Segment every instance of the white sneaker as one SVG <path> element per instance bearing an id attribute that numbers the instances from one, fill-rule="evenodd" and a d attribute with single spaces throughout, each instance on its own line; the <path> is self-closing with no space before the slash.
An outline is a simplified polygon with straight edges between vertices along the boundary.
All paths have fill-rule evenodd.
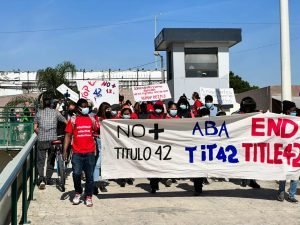
<path id="1" fill-rule="evenodd" d="M 45 189 L 45 185 L 46 185 L 44 181 L 41 181 L 40 185 L 39 183 L 39 188 L 40 190 L 44 190 Z"/>
<path id="2" fill-rule="evenodd" d="M 72 201 L 74 205 L 78 205 L 80 202 L 81 194 L 77 193 L 76 192 L 74 199 L 73 197 L 73 201 Z"/>
<path id="3" fill-rule="evenodd" d="M 92 207 L 93 206 L 92 197 L 90 196 L 86 196 L 86 206 L 88 207 Z"/>

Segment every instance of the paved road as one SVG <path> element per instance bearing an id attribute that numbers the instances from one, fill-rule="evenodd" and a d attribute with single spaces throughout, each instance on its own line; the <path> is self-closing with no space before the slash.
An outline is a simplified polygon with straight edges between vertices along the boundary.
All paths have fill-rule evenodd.
<path id="1" fill-rule="evenodd" d="M 110 183 L 107 193 L 101 193 L 93 198 L 95 207 L 89 208 L 82 204 L 76 206 L 71 204 L 71 199 L 74 194 L 71 177 L 69 177 L 66 188 L 66 192 L 62 193 L 54 186 L 47 186 L 46 190 L 35 190 L 35 200 L 30 205 L 28 218 L 33 225 L 47 224 L 48 225 L 66 224 L 78 225 L 85 224 L 89 225 L 98 224 L 128 224 L 132 225 L 149 224 L 176 224 L 180 225 L 185 224 L 213 224 L 217 225 L 224 224 L 286 224 L 290 225 L 295 224 L 300 225 L 300 204 L 292 204 L 286 201 L 282 203 L 275 200 L 278 185 L 274 182 L 259 182 L 263 188 L 259 190 L 241 187 L 231 182 L 212 182 L 208 185 L 204 186 L 204 191 L 202 195 L 197 197 L 193 196 L 193 187 L 191 182 L 187 180 L 181 180 L 178 184 L 174 184 L 168 188 L 161 184 L 160 185 L 161 190 L 155 195 L 149 193 L 148 180 L 144 179 L 135 180 L 134 185 L 122 188 L 114 182 Z"/>

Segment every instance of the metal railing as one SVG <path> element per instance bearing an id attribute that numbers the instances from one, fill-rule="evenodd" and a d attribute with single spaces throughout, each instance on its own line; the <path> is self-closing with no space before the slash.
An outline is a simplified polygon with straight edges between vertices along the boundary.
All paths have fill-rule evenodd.
<path id="1" fill-rule="evenodd" d="M 14 149 L 21 149 L 28 141 L 33 133 L 33 122 L 0 122 L 0 149 L 9 149 L 13 148 Z"/>
<path id="2" fill-rule="evenodd" d="M 28 223 L 27 218 L 27 213 L 30 202 L 33 198 L 34 187 L 35 187 L 37 180 L 37 169 L 36 165 L 37 153 L 37 138 L 36 134 L 33 134 L 30 139 L 18 154 L 13 160 L 9 162 L 0 175 L 0 225 L 10 224 L 15 225 L 19 223 L 24 224 Z M 22 196 L 22 202 L 21 213 L 22 214 L 18 215 L 18 201 L 20 196 Z M 29 191 L 27 190 L 29 184 Z"/>

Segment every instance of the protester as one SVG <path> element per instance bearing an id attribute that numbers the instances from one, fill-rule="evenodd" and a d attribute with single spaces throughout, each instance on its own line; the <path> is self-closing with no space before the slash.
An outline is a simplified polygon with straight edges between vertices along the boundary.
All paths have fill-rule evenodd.
<path id="1" fill-rule="evenodd" d="M 119 94 L 119 104 L 121 107 L 124 103 L 124 95 Z"/>
<path id="2" fill-rule="evenodd" d="M 132 112 L 131 108 L 127 105 L 124 105 L 122 109 L 120 114 L 120 118 L 123 119 L 132 119 Z M 129 185 L 133 185 L 133 183 L 134 179 L 130 178 L 124 178 L 122 179 L 118 179 L 118 183 L 119 183 L 121 187 L 125 187 L 126 183 Z"/>
<path id="3" fill-rule="evenodd" d="M 93 119 L 95 118 L 88 116 L 89 112 L 88 103 L 85 99 L 79 99 L 77 103 L 77 116 L 73 120 L 69 120 L 66 128 L 66 132 L 63 151 L 63 156 L 65 160 L 67 157 L 67 151 L 72 139 L 72 148 L 73 150 L 72 161 L 73 179 L 75 191 L 75 196 L 73 199 L 73 204 L 78 205 L 81 200 L 81 195 L 83 191 L 81 184 L 81 177 L 82 171 L 84 171 L 86 178 L 85 188 L 84 193 L 86 206 L 90 207 L 93 206 L 92 198 L 94 181 L 93 179 L 93 175 L 95 164 L 95 142 L 93 137 L 93 133 L 98 131 L 99 127 L 98 123 Z"/>
<path id="4" fill-rule="evenodd" d="M 178 111 L 177 114 L 179 118 L 193 118 L 194 116 L 195 115 L 191 112 L 191 108 L 189 103 L 184 93 L 179 99 L 177 103 L 177 107 Z"/>
<path id="5" fill-rule="evenodd" d="M 10 123 L 16 123 L 17 121 L 16 113 L 14 108 L 13 107 L 10 111 L 9 118 Z"/>
<path id="6" fill-rule="evenodd" d="M 93 175 L 94 181 L 93 194 L 97 195 L 99 193 L 98 188 L 102 192 L 107 192 L 107 188 L 106 187 L 109 183 L 101 178 L 101 162 L 102 158 L 101 157 L 102 145 L 100 135 L 100 129 L 95 136 L 96 142 L 96 154 L 95 161 L 96 161 Z M 110 104 L 106 102 L 102 102 L 99 107 L 97 115 L 94 116 L 95 120 L 99 122 L 104 120 L 107 119 L 112 119 L 113 117 Z"/>
<path id="7" fill-rule="evenodd" d="M 213 97 L 210 95 L 206 95 L 205 98 L 205 103 L 203 107 L 204 107 L 210 110 L 210 116 L 216 116 L 218 111 L 218 109 L 213 103 Z"/>
<path id="8" fill-rule="evenodd" d="M 149 115 L 148 111 L 147 110 L 147 102 L 142 102 L 140 105 L 140 111 L 138 117 L 139 115 L 139 119 L 147 119 Z"/>
<path id="9" fill-rule="evenodd" d="M 167 112 L 166 119 L 177 119 L 181 118 L 177 115 L 178 113 L 177 106 L 173 101 L 169 101 L 168 103 L 168 107 Z"/>
<path id="10" fill-rule="evenodd" d="M 150 115 L 149 113 L 148 119 L 163 119 L 165 118 L 164 109 L 164 103 L 161 101 L 159 100 L 154 104 L 153 109 L 154 109 Z"/>
<path id="11" fill-rule="evenodd" d="M 195 116 L 197 116 L 197 114 L 199 110 L 203 105 L 201 101 L 200 100 L 199 93 L 197 92 L 193 92 L 192 97 L 193 101 L 194 99 L 194 104 L 192 108 L 192 111 Z"/>
<path id="12" fill-rule="evenodd" d="M 51 99 L 47 98 L 44 98 L 43 103 L 43 109 L 38 111 L 35 117 L 34 122 L 34 131 L 38 136 L 37 149 L 38 147 L 37 156 L 38 182 L 39 189 L 45 189 L 45 184 L 49 185 L 53 185 L 53 181 L 51 179 L 54 170 L 55 156 L 55 152 L 51 144 L 52 141 L 57 140 L 57 122 L 59 121 L 67 123 L 66 119 L 58 112 L 51 108 Z M 44 175 L 44 169 L 46 154 L 48 154 L 46 173 L 46 178 Z"/>
<path id="13" fill-rule="evenodd" d="M 241 100 L 240 107 L 239 111 L 238 111 L 233 114 L 242 114 L 258 112 L 256 108 L 256 103 L 254 99 L 248 96 L 249 97 L 245 97 Z M 241 185 L 242 187 L 246 187 L 248 185 L 253 188 L 255 188 L 259 189 L 260 187 L 260 185 L 255 181 L 257 180 L 252 179 L 248 180 L 246 179 L 242 179 L 241 181 Z"/>
<path id="14" fill-rule="evenodd" d="M 147 113 L 152 113 L 154 111 L 153 104 L 151 101 L 148 101 L 147 104 Z"/>
<path id="15" fill-rule="evenodd" d="M 154 111 L 149 115 L 148 119 L 156 119 L 154 120 L 161 119 L 166 119 L 166 115 L 164 112 L 165 106 L 164 108 L 164 104 L 161 100 L 157 100 L 153 107 Z M 172 183 L 172 180 L 170 179 L 165 178 L 161 179 L 157 178 L 150 178 L 151 193 L 155 194 L 158 189 L 159 191 L 159 182 L 161 181 L 166 187 L 170 187 Z"/>
<path id="16" fill-rule="evenodd" d="M 285 100 L 285 101 L 281 102 L 283 103 L 283 114 L 289 115 L 292 116 L 297 116 L 297 110 L 296 106 L 294 102 Z M 296 191 L 297 193 L 298 180 L 291 180 L 290 182 L 290 186 L 287 201 L 288 201 L 292 203 L 298 203 L 298 201 L 295 197 Z M 285 192 L 286 180 L 281 180 L 283 181 L 279 181 L 279 187 L 277 199 L 280 201 L 284 201 L 285 197 Z"/>
<path id="17" fill-rule="evenodd" d="M 111 119 L 118 119 L 120 118 L 121 106 L 118 104 L 114 104 L 112 105 L 111 106 Z"/>

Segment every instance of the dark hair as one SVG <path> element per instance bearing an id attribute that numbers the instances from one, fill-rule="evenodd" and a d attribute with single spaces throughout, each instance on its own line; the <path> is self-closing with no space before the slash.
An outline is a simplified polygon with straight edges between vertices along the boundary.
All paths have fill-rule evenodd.
<path id="1" fill-rule="evenodd" d="M 220 111 L 215 115 L 218 116 L 226 116 L 226 112 L 222 111 Z"/>
<path id="2" fill-rule="evenodd" d="M 141 109 L 140 113 L 145 114 L 147 114 L 147 103 L 143 102 L 144 103 L 140 104 L 140 111 Z"/>
<path id="3" fill-rule="evenodd" d="M 132 110 L 129 108 L 123 108 L 120 113 L 122 116 L 123 114 L 126 110 L 129 110 L 130 114 L 132 114 Z"/>
<path id="4" fill-rule="evenodd" d="M 176 103 L 172 101 L 169 101 L 168 104 L 168 110 L 172 105 L 176 105 L 176 107 L 177 107 Z"/>
<path id="5" fill-rule="evenodd" d="M 199 109 L 198 112 L 198 117 L 208 116 L 207 115 L 209 116 L 210 114 L 210 110 L 208 108 L 204 107 L 203 107 Z"/>
<path id="6" fill-rule="evenodd" d="M 120 105 L 118 104 L 115 104 L 111 105 L 112 112 L 113 111 L 120 111 L 121 109 Z"/>
<path id="7" fill-rule="evenodd" d="M 124 95 L 120 95 L 119 93 L 119 102 L 123 102 L 124 100 Z"/>
<path id="8" fill-rule="evenodd" d="M 81 104 L 85 104 L 84 103 L 88 105 L 88 103 L 86 99 L 82 99 L 82 98 L 78 100 L 76 104 L 78 106 L 76 107 L 80 107 L 83 105 Z"/>
<path id="9" fill-rule="evenodd" d="M 129 105 L 133 105 L 132 104 L 130 100 L 126 100 L 125 104 Z"/>
<path id="10" fill-rule="evenodd" d="M 205 102 L 213 102 L 213 97 L 210 95 L 206 95 L 205 98 Z"/>
<path id="11" fill-rule="evenodd" d="M 52 103 L 51 99 L 47 97 L 46 96 L 43 100 L 43 108 L 45 109 L 46 108 L 50 108 Z"/>
<path id="12" fill-rule="evenodd" d="M 240 107 L 240 111 L 245 113 L 249 113 L 256 112 L 256 103 L 253 98 L 252 98 L 248 96 L 249 97 L 246 97 L 241 100 Z"/>
<path id="13" fill-rule="evenodd" d="M 192 96 L 197 99 L 200 99 L 199 94 L 198 92 L 193 92 L 193 95 Z"/>
<path id="14" fill-rule="evenodd" d="M 184 95 L 180 97 L 177 103 L 178 114 L 176 114 L 180 117 L 187 118 L 191 118 L 192 116 L 190 110 L 190 105 L 185 95 Z M 183 105 L 181 104 L 187 105 L 187 109 L 185 110 L 181 109 L 180 106 L 181 105 Z"/>
<path id="15" fill-rule="evenodd" d="M 106 118 L 105 113 L 107 108 L 110 108 L 111 106 L 110 104 L 106 102 L 102 102 L 99 107 L 97 115 L 102 118 Z"/>
<path id="16" fill-rule="evenodd" d="M 286 114 L 288 113 L 286 112 L 293 108 L 297 106 L 296 105 L 294 102 L 286 100 L 285 99 L 282 103 L 283 113 Z"/>

